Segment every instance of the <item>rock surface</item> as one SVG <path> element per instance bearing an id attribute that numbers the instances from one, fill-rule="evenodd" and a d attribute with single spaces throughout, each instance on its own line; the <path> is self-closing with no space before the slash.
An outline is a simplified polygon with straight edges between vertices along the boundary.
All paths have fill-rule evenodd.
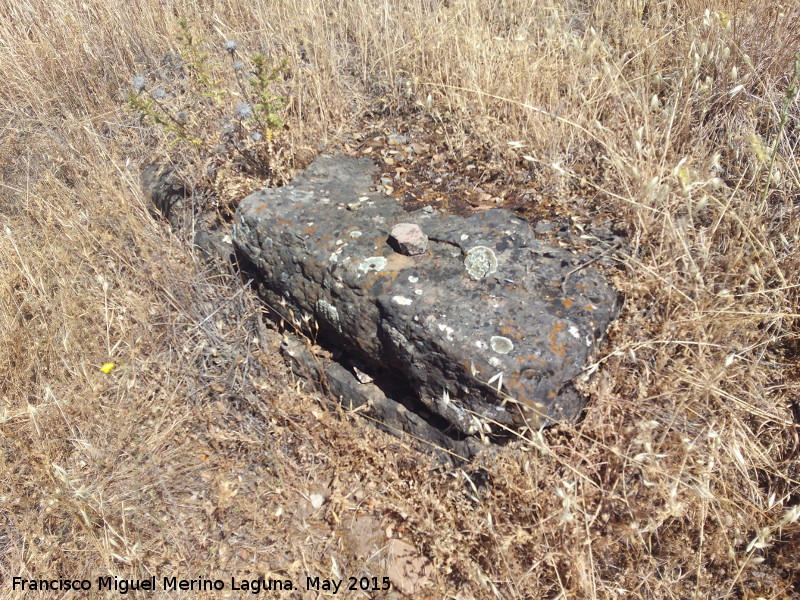
<path id="1" fill-rule="evenodd" d="M 383 389 L 371 381 L 363 382 L 359 379 L 359 368 L 352 366 L 348 370 L 339 362 L 319 352 L 314 353 L 310 347 L 295 335 L 285 335 L 281 345 L 281 351 L 296 375 L 329 392 L 341 403 L 344 409 L 360 413 L 368 417 L 380 428 L 396 436 L 404 433 L 409 434 L 411 446 L 420 451 L 434 452 L 443 462 L 452 462 L 455 457 L 469 458 L 481 450 L 481 444 L 471 436 L 454 436 L 430 423 L 424 416 L 413 410 L 413 399 L 402 398 L 402 389 Z"/>
<path id="2" fill-rule="evenodd" d="M 145 168 L 140 177 L 143 191 L 151 202 L 151 212 L 155 215 L 159 215 L 168 221 L 174 230 L 187 231 L 194 231 L 193 243 L 203 261 L 229 268 L 233 265 L 234 245 L 224 231 L 207 229 L 204 225 L 203 215 L 190 199 L 191 194 L 170 166 L 161 164 L 154 164 Z"/>
<path id="3" fill-rule="evenodd" d="M 162 215 L 174 228 L 179 228 L 182 224 L 181 219 L 187 193 L 183 184 L 170 167 L 165 165 L 155 164 L 145 168 L 141 175 L 141 182 L 144 192 L 151 200 L 153 212 Z"/>
<path id="4" fill-rule="evenodd" d="M 348 356 L 359 360 L 362 368 L 377 379 L 394 377 L 434 415 L 426 420 L 456 441 L 475 436 L 490 437 L 504 427 L 539 426 L 556 420 L 574 418 L 585 402 L 569 383 L 580 373 L 617 309 L 617 294 L 586 258 L 538 241 L 528 222 L 503 209 L 486 210 L 464 218 L 423 210 L 407 214 L 396 200 L 371 191 L 374 168 L 369 160 L 338 156 L 321 156 L 290 185 L 252 194 L 239 205 L 232 238 L 239 251 L 252 263 L 260 277 L 259 290 L 269 306 L 290 323 L 305 328 Z M 389 234 L 398 222 L 416 224 L 428 235 L 427 251 L 414 257 L 400 254 L 389 244 Z M 415 435 L 429 435 L 424 426 L 417 430 L 405 414 L 399 428 Z"/>

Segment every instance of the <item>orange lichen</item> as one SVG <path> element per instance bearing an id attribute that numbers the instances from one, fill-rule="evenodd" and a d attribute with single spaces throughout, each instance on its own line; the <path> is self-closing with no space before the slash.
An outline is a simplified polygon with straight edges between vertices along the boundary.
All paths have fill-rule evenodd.
<path id="1" fill-rule="evenodd" d="M 549 336 L 550 344 L 550 351 L 558 357 L 563 359 L 566 355 L 566 345 L 558 341 L 558 334 L 566 329 L 566 323 L 559 321 L 554 326 Z"/>
<path id="2" fill-rule="evenodd" d="M 547 366 L 547 361 L 541 357 L 534 354 L 532 354 L 525 357 L 521 356 L 516 359 L 520 362 L 525 362 L 529 364 L 535 365 L 543 368 Z"/>
<path id="3" fill-rule="evenodd" d="M 390 271 L 395 272 L 393 277 L 396 277 L 398 272 L 405 269 L 413 268 L 418 263 L 411 257 L 395 253 L 389 256 L 385 265 L 382 271 Z"/>

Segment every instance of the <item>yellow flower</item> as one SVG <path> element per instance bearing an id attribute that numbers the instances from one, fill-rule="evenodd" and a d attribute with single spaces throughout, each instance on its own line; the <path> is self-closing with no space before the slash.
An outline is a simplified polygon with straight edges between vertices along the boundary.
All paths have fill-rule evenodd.
<path id="1" fill-rule="evenodd" d="M 116 364 L 112 362 L 106 362 L 108 363 L 104 363 L 100 370 L 104 373 L 108 374 L 109 373 L 116 367 Z"/>

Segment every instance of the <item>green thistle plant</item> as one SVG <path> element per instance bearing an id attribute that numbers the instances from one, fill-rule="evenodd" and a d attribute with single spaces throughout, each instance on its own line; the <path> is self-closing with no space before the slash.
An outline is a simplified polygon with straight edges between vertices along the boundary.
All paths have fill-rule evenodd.
<path id="1" fill-rule="evenodd" d="M 267 57 L 262 54 L 257 54 L 252 58 L 253 68 L 253 75 L 249 80 L 255 97 L 257 101 L 254 105 L 255 117 L 262 126 L 264 133 L 270 141 L 275 131 L 282 129 L 284 122 L 280 115 L 284 111 L 286 102 L 283 96 L 273 94 L 272 89 L 274 83 L 286 73 L 286 59 L 282 60 L 277 66 L 270 66 Z"/>
<path id="2" fill-rule="evenodd" d="M 281 149 L 275 144 L 279 134 L 285 127 L 286 98 L 274 90 L 288 75 L 287 61 L 283 60 L 276 64 L 263 54 L 255 54 L 251 59 L 240 55 L 239 44 L 233 39 L 226 40 L 220 49 L 228 55 L 229 66 L 203 48 L 205 41 L 194 35 L 186 19 L 180 19 L 177 37 L 185 76 L 172 91 L 166 83 L 151 90 L 144 75 L 138 75 L 132 79 L 132 91 L 127 95 L 128 104 L 145 122 L 156 126 L 175 142 L 190 144 L 197 152 L 192 155 L 196 164 L 205 163 L 216 165 L 208 175 L 200 175 L 213 179 L 222 173 L 273 181 Z"/>
<path id="3" fill-rule="evenodd" d="M 178 23 L 180 29 L 178 39 L 182 46 L 181 55 L 188 73 L 201 96 L 219 101 L 227 93 L 221 86 L 221 82 L 215 75 L 215 66 L 209 60 L 209 54 L 201 49 L 200 40 L 195 39 L 190 29 L 186 19 L 180 19 Z"/>

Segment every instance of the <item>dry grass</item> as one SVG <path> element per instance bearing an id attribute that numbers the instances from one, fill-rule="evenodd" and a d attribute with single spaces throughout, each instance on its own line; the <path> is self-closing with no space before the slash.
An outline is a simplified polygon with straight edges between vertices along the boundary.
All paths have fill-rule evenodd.
<path id="1" fill-rule="evenodd" d="M 730 1 L 707 9 L 695 0 L 566 2 L 476 1 L 202 3 L 132 0 L 123 4 L 3 0 L 0 27 L 0 216 L 0 598 L 23 597 L 10 589 L 10 577 L 285 576 L 304 584 L 306 574 L 385 575 L 358 543 L 356 517 L 379 533 L 410 540 L 436 567 L 421 597 L 440 598 L 787 598 L 800 596 L 800 369 L 800 254 L 798 99 L 784 103 L 800 38 L 798 3 Z M 138 121 L 123 105 L 131 77 L 140 72 L 155 80 L 165 52 L 176 50 L 177 17 L 187 17 L 212 51 L 228 38 L 289 60 L 287 135 L 283 142 L 298 163 L 353 126 L 354 118 L 413 119 L 445 131 L 447 152 L 457 158 L 478 148 L 534 194 L 558 194 L 557 210 L 579 225 L 608 221 L 628 231 L 630 246 L 616 279 L 626 305 L 585 385 L 592 398 L 583 421 L 491 452 L 470 470 L 447 471 L 293 385 L 258 323 L 258 305 L 235 279 L 206 273 L 180 241 L 149 215 L 137 183 L 141 164 L 175 152 L 163 135 Z M 182 166 L 202 183 L 202 156 L 185 153 Z M 316 492 L 326 499 L 317 511 L 308 500 Z M 119 366 L 107 375 L 98 368 L 109 359 Z"/>

